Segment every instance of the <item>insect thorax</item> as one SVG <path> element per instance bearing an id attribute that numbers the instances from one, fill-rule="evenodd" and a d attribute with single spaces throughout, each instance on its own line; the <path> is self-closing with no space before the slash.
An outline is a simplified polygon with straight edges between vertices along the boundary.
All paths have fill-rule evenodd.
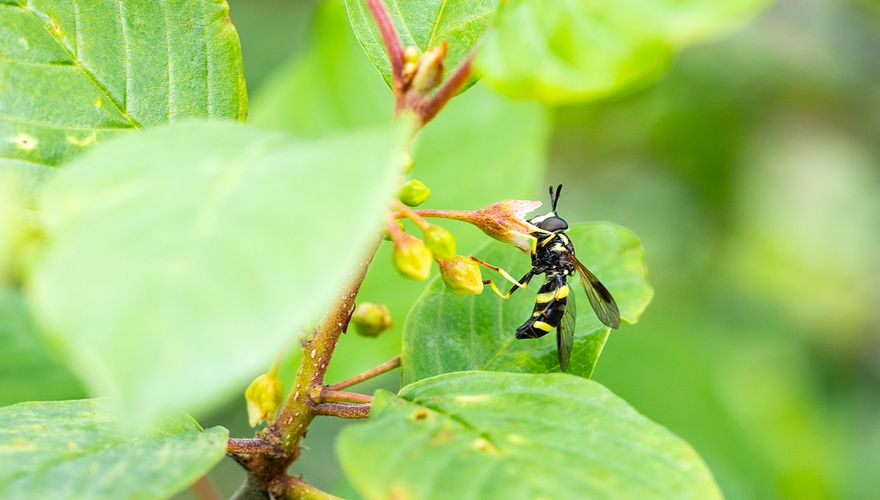
<path id="1" fill-rule="evenodd" d="M 532 258 L 532 265 L 540 272 L 548 272 L 552 271 L 561 272 L 571 275 L 575 269 L 574 263 L 567 257 L 575 251 L 570 239 L 563 231 L 554 233 L 552 236 L 536 233 L 535 235 L 538 239 L 536 251 Z"/>

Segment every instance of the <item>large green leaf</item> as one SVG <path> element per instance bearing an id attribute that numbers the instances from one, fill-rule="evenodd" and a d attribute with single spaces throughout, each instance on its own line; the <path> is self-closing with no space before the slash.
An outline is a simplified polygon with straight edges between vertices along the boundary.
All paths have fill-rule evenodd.
<path id="1" fill-rule="evenodd" d="M 600 97 L 655 77 L 665 70 L 671 59 L 671 47 L 645 19 L 643 14 L 617 2 L 598 2 L 583 0 L 547 2 L 536 0 L 511 0 L 502 10 L 495 26 L 478 53 L 475 63 L 477 70 L 490 86 L 511 95 L 534 98 L 553 103 L 563 103 Z"/>
<path id="2" fill-rule="evenodd" d="M 563 374 L 534 375 L 505 373 L 463 372 L 434 377 L 403 388 L 399 398 L 383 390 L 376 394 L 369 422 L 345 428 L 336 446 L 345 472 L 361 494 L 372 499 L 408 498 L 419 499 L 489 498 L 520 499 L 549 498 L 642 498 L 715 499 L 722 495 L 702 460 L 687 443 L 643 416 L 598 383 Z"/>
<path id="3" fill-rule="evenodd" d="M 192 117 L 245 118 L 246 94 L 238 36 L 230 21 L 225 0 L 169 0 L 161 2 L 134 0 L 0 0 L 0 157 L 24 159 L 51 166 L 72 157 L 98 141 L 126 129 L 157 125 Z"/>
<path id="4" fill-rule="evenodd" d="M 178 407 L 193 410 L 203 407 L 264 369 L 328 305 L 378 231 L 382 213 L 399 177 L 400 127 L 299 143 L 283 133 L 261 131 L 233 123 L 193 122 L 129 135 L 93 150 L 53 178 L 44 191 L 43 208 L 50 242 L 34 276 L 31 293 L 37 314 L 60 344 L 93 394 L 110 395 L 123 407 L 126 422 L 139 422 Z"/>
<path id="5" fill-rule="evenodd" d="M 653 81 L 668 68 L 675 49 L 712 37 L 749 18 L 767 4 L 769 0 L 630 0 L 614 2 L 597 2 L 589 0 L 571 0 L 552 2 L 537 0 L 510 0 L 504 6 L 475 61 L 476 68 L 486 81 L 496 89 L 515 96 L 535 98 L 553 103 L 563 103 L 594 99 Z"/>
<path id="6" fill-rule="evenodd" d="M 224 457 L 228 432 L 219 426 L 204 431 L 191 417 L 181 415 L 154 431 L 135 436 L 119 434 L 114 417 L 105 400 L 77 400 L 45 403 L 26 403 L 0 408 L 0 498 L 102 499 L 121 498 L 166 498 L 183 489 L 208 471 Z"/>
<path id="7" fill-rule="evenodd" d="M 42 344 L 23 298 L 16 292 L 10 289 L 0 288 L 0 406 L 24 401 L 62 399 L 68 399 L 82 396 L 84 391 L 69 371 Z"/>
<path id="8" fill-rule="evenodd" d="M 540 339 L 517 340 L 513 333 L 531 314 L 536 292 L 543 280 L 537 276 L 527 289 L 518 291 L 505 301 L 487 289 L 481 295 L 459 296 L 452 294 L 438 278 L 431 283 L 410 313 L 404 327 L 403 352 L 403 382 L 409 383 L 435 375 L 456 371 L 473 370 L 543 373 L 559 370 L 555 334 L 551 333 Z M 624 323 L 635 323 L 652 298 L 653 291 L 647 281 L 643 250 L 638 239 L 626 229 L 607 223 L 573 225 L 569 234 L 575 246 L 578 258 L 599 277 L 617 300 Z M 578 317 L 573 351 L 569 373 L 590 378 L 610 330 L 601 324 L 593 312 L 579 284 L 572 283 L 569 300 L 577 300 Z M 478 257 L 506 269 L 519 279 L 530 267 L 529 257 L 511 246 L 492 241 L 475 253 Z M 498 286 L 507 288 L 502 280 Z M 492 278 L 499 282 L 499 275 Z"/>
<path id="9" fill-rule="evenodd" d="M 382 0 L 386 6 L 390 17 L 397 30 L 404 47 L 415 46 L 422 52 L 445 41 L 449 44 L 445 65 L 446 74 L 454 70 L 468 54 L 487 28 L 497 8 L 499 0 Z M 382 38 L 365 0 L 345 0 L 352 26 L 365 52 L 387 83 L 391 85 L 391 68 Z"/>

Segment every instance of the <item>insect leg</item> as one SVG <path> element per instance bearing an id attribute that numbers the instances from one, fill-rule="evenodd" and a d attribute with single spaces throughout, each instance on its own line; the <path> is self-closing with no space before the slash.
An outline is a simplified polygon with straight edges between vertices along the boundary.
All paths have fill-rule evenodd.
<path id="1" fill-rule="evenodd" d="M 503 276 L 507 280 L 514 284 L 510 291 L 506 294 L 503 294 L 498 288 L 493 279 L 484 280 L 483 283 L 490 286 L 493 291 L 502 298 L 507 299 L 518 288 L 523 288 L 528 285 L 529 281 L 534 274 L 533 270 L 531 270 L 519 280 L 514 279 L 509 273 L 502 268 L 492 265 L 478 258 L 471 256 L 470 258 L 475 262 L 487 268 L 497 272 Z"/>

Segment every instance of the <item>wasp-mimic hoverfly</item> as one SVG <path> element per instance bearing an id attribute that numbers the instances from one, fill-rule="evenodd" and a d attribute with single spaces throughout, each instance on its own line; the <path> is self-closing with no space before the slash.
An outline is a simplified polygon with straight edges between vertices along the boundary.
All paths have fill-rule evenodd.
<path id="1" fill-rule="evenodd" d="M 567 371 L 573 345 L 576 311 L 574 296 L 569 294 L 568 278 L 577 272 L 590 303 L 598 318 L 605 325 L 616 330 L 620 323 L 619 309 L 611 294 L 592 272 L 575 258 L 575 250 L 570 238 L 565 234 L 568 229 L 568 223 L 557 215 L 556 209 L 562 187 L 561 183 L 556 189 L 550 188 L 551 211 L 527 221 L 543 231 L 530 234 L 537 239 L 536 251 L 532 254 L 532 267 L 507 294 L 512 294 L 517 288 L 525 287 L 535 275 L 545 274 L 545 280 L 538 292 L 531 317 L 516 330 L 516 339 L 539 339 L 557 327 L 557 353 L 561 371 Z"/>

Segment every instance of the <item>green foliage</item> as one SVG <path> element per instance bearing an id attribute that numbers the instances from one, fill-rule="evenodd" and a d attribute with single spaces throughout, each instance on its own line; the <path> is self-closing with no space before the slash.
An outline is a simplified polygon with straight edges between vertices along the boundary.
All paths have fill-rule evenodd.
<path id="1" fill-rule="evenodd" d="M 534 98 L 553 103 L 563 103 L 597 98 L 656 79 L 669 66 L 675 48 L 710 37 L 752 15 L 766 4 L 767 0 L 715 0 L 595 2 L 588 0 L 576 0 L 564 2 L 547 2 L 540 0 L 512 0 L 504 5 L 493 28 L 482 46 L 475 62 L 478 72 L 495 88 L 511 95 Z"/>
<path id="2" fill-rule="evenodd" d="M 412 498 L 429 499 L 470 497 L 515 499 L 546 498 L 722 498 L 708 469 L 688 444 L 643 416 L 598 383 L 563 374 L 532 375 L 507 373 L 463 372 L 434 377 L 402 388 L 399 398 L 383 390 L 376 393 L 369 422 L 345 428 L 336 446 L 345 471 L 359 492 L 367 498 Z"/>
<path id="3" fill-rule="evenodd" d="M 45 348 L 38 337 L 37 332 L 24 300 L 16 291 L 0 288 L 0 368 L 0 406 L 26 401 L 35 400 L 68 399 L 81 396 L 83 391 L 79 384 L 57 358 Z"/>
<path id="4" fill-rule="evenodd" d="M 0 0 L 0 57 L 3 61 L 0 85 L 0 157 L 23 159 L 46 165 L 57 165 L 96 143 L 123 130 L 169 123 L 183 118 L 206 117 L 243 119 L 246 114 L 246 94 L 238 36 L 229 19 L 225 0 L 170 0 L 166 2 L 147 2 L 136 0 L 73 2 L 65 0 Z"/>
<path id="5" fill-rule="evenodd" d="M 414 46 L 418 48 L 420 53 L 445 41 L 448 43 L 448 53 L 445 59 L 445 73 L 454 70 L 468 54 L 487 28 L 497 8 L 498 0 L 383 0 L 387 7 L 392 22 L 397 30 L 404 47 Z M 352 27 L 365 52 L 387 83 L 391 86 L 391 68 L 381 34 L 364 0 L 345 0 Z"/>
<path id="6" fill-rule="evenodd" d="M 527 289 L 518 291 L 506 301 L 486 290 L 482 295 L 462 297 L 451 294 L 438 278 L 432 282 L 412 310 L 405 325 L 402 351 L 404 384 L 436 375 L 455 371 L 472 370 L 542 373 L 558 371 L 555 332 L 534 340 L 516 340 L 513 333 L 529 316 L 542 278 L 537 276 Z M 643 250 L 638 239 L 627 230 L 607 223 L 573 225 L 569 233 L 580 260 L 597 275 L 615 297 L 625 323 L 635 323 L 652 298 L 654 292 L 647 281 Z M 579 313 L 569 374 L 590 378 L 610 330 L 598 321 L 577 280 L 572 280 L 569 300 L 576 300 Z M 506 269 L 518 278 L 530 268 L 529 257 L 509 245 L 491 242 L 475 253 L 481 259 Z"/>
<path id="7" fill-rule="evenodd" d="M 108 408 L 107 401 L 99 399 L 41 403 L 26 403 L 0 408 L 0 498 L 47 498 L 70 499 L 111 498 L 166 498 L 181 490 L 205 473 L 224 457 L 228 432 L 220 427 L 204 430 L 190 417 L 181 415 L 166 423 L 157 430 L 135 436 L 119 434 L 114 426 L 115 416 Z"/>
<path id="8" fill-rule="evenodd" d="M 265 368 L 330 301 L 378 230 L 380 213 L 400 173 L 391 153 L 399 148 L 401 133 L 382 131 L 298 143 L 284 134 L 265 132 L 230 123 L 197 122 L 154 129 L 105 144 L 74 162 L 45 188 L 42 207 L 50 241 L 33 280 L 32 297 L 40 316 L 92 393 L 114 396 L 128 422 L 144 422 L 171 409 L 204 407 Z"/>

